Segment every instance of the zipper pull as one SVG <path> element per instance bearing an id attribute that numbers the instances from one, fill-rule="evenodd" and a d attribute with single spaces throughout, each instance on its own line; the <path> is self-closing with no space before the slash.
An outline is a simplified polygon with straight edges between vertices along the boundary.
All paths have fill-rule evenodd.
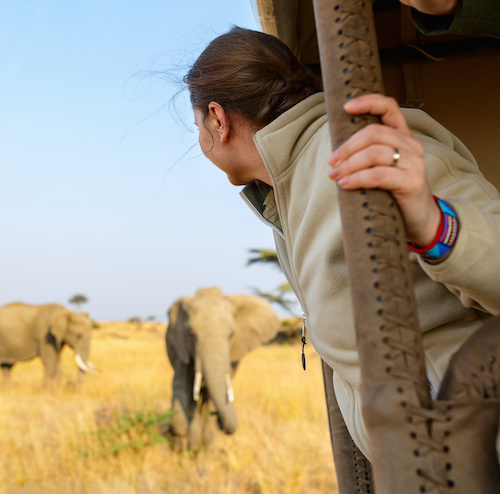
<path id="1" fill-rule="evenodd" d="M 302 312 L 302 319 L 303 317 L 302 326 L 302 334 L 301 338 L 302 344 L 302 365 L 304 372 L 306 369 L 306 360 L 304 350 L 304 348 L 306 344 L 305 334 L 306 324 L 306 317 L 304 312 Z"/>

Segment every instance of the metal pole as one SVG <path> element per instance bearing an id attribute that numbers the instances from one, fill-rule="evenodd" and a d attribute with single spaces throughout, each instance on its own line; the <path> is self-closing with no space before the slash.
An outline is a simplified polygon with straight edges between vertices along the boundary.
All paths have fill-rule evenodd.
<path id="1" fill-rule="evenodd" d="M 362 408 L 369 436 L 375 484 L 379 493 L 412 492 L 405 474 L 398 475 L 398 456 L 395 450 L 405 428 L 409 439 L 414 427 L 408 427 L 408 409 L 430 408 L 430 401 L 423 352 L 405 240 L 404 225 L 400 211 L 390 193 L 379 190 L 362 190 L 348 192 L 338 188 L 346 259 L 349 276 L 363 385 Z M 371 116 L 352 117 L 343 110 L 343 104 L 350 98 L 373 92 L 383 92 L 383 87 L 371 3 L 359 0 L 313 0 L 332 147 L 336 148 L 362 127 L 378 120 Z M 402 469 L 407 466 L 403 460 Z"/>

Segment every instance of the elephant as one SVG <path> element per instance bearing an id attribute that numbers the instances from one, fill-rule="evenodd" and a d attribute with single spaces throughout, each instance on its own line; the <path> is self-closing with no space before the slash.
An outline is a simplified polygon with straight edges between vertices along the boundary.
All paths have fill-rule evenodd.
<path id="1" fill-rule="evenodd" d="M 227 434 L 235 433 L 238 424 L 234 403 L 234 394 L 231 380 L 242 358 L 250 351 L 274 338 L 279 331 L 280 319 L 267 301 L 260 297 L 249 295 L 224 295 L 218 287 L 200 288 L 194 296 L 184 296 L 174 302 L 168 312 L 168 325 L 166 333 L 166 347 L 169 360 L 174 370 L 172 386 L 172 407 L 173 415 L 170 433 L 174 448 L 180 450 L 188 448 L 195 451 L 210 444 L 218 427 Z"/>
<path id="2" fill-rule="evenodd" d="M 89 360 L 92 325 L 87 313 L 75 313 L 58 304 L 29 305 L 22 303 L 11 303 L 0 308 L 0 364 L 5 380 L 9 382 L 10 370 L 16 362 L 31 360 L 36 357 L 41 357 L 45 371 L 45 383 L 51 384 L 59 381 L 61 376 L 60 361 L 60 353 L 65 344 L 69 345 L 75 352 L 75 359 L 79 370 L 76 384 L 80 384 L 83 373 L 96 373 L 95 367 Z"/>

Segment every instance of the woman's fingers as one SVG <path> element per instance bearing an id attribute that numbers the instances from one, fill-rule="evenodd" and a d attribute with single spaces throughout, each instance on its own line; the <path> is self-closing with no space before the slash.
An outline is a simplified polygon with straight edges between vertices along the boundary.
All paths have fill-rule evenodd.
<path id="1" fill-rule="evenodd" d="M 344 108 L 346 112 L 354 115 L 365 114 L 372 114 L 380 117 L 383 124 L 401 131 L 411 136 L 411 131 L 408 126 L 405 118 L 401 111 L 398 102 L 393 98 L 384 96 L 380 94 L 368 94 L 351 100 L 344 104 Z"/>
<path id="2" fill-rule="evenodd" d="M 386 190 L 391 191 L 399 203 L 410 201 L 419 196 L 423 191 L 428 192 L 428 186 L 425 162 L 423 158 L 413 153 L 383 145 L 374 145 L 357 152 L 345 161 L 339 163 L 329 174 L 330 178 L 337 182 L 343 188 L 348 190 L 380 188 Z"/>
<path id="3" fill-rule="evenodd" d="M 384 145 L 374 145 L 367 148 L 362 149 L 358 152 L 350 156 L 350 158 L 337 164 L 329 174 L 332 179 L 337 180 L 366 168 L 377 166 L 388 166 L 403 165 L 402 156 L 403 151 L 399 149 Z"/>
<path id="4" fill-rule="evenodd" d="M 458 2 L 457 0 L 400 0 L 401 4 L 407 5 L 413 7 L 421 12 L 432 15 L 452 15 L 456 10 Z"/>
<path id="5" fill-rule="evenodd" d="M 347 190 L 380 188 L 391 192 L 401 208 L 405 222 L 407 238 L 419 244 L 426 241 L 435 234 L 439 220 L 438 210 L 429 187 L 423 146 L 414 138 L 403 113 L 394 99 L 377 94 L 370 94 L 347 102 L 344 107 L 347 112 L 353 114 L 370 114 L 380 116 L 381 124 L 368 125 L 354 134 L 333 153 L 329 161 L 333 169 L 329 174 L 330 178 L 338 182 L 341 187 Z"/>
<path id="6" fill-rule="evenodd" d="M 390 150 L 399 149 L 401 153 L 412 154 L 423 156 L 423 149 L 420 143 L 410 134 L 408 135 L 386 125 L 375 124 L 371 124 L 358 131 L 336 150 L 333 153 L 330 158 L 329 163 L 332 167 L 338 166 L 339 164 L 348 160 L 357 153 L 370 148 L 370 156 L 375 164 L 389 164 L 381 161 L 387 154 L 387 149 L 383 153 L 383 157 L 376 154 L 381 151 L 382 147 L 389 148 Z"/>
<path id="7" fill-rule="evenodd" d="M 378 188 L 391 191 L 395 197 L 399 202 L 412 198 L 413 195 L 425 188 L 425 181 L 421 174 L 411 171 L 403 169 L 397 166 L 377 166 L 363 169 L 354 173 L 345 175 L 335 179 L 342 188 L 350 190 L 359 189 L 363 188 L 368 189 Z"/>
<path id="8" fill-rule="evenodd" d="M 391 157 L 395 154 L 394 150 L 398 149 L 400 154 L 419 156 L 423 159 L 424 154 L 423 147 L 413 136 L 408 126 L 404 115 L 398 105 L 397 100 L 378 94 L 369 94 L 350 101 L 343 106 L 350 114 L 364 114 L 368 113 L 379 116 L 383 124 L 369 124 L 357 132 L 334 151 L 330 158 L 329 162 L 332 168 L 348 162 L 352 162 L 344 169 L 344 173 L 349 169 L 357 170 L 360 168 L 353 165 L 353 159 L 356 164 L 362 163 L 366 166 L 390 165 L 392 161 Z M 389 152 L 389 161 L 385 161 Z"/>

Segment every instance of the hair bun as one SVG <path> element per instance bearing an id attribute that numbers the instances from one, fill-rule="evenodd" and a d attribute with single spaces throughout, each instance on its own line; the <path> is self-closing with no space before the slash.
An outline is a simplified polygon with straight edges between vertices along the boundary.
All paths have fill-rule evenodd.
<path id="1" fill-rule="evenodd" d="M 205 49 L 193 65 L 185 78 L 191 97 L 193 108 L 201 110 L 206 117 L 210 101 L 216 101 L 228 111 L 241 115 L 258 128 L 266 125 L 299 102 L 311 95 L 322 90 L 321 81 L 305 65 L 301 64 L 285 44 L 275 37 L 261 32 L 235 27 L 228 32 L 214 39 Z"/>

